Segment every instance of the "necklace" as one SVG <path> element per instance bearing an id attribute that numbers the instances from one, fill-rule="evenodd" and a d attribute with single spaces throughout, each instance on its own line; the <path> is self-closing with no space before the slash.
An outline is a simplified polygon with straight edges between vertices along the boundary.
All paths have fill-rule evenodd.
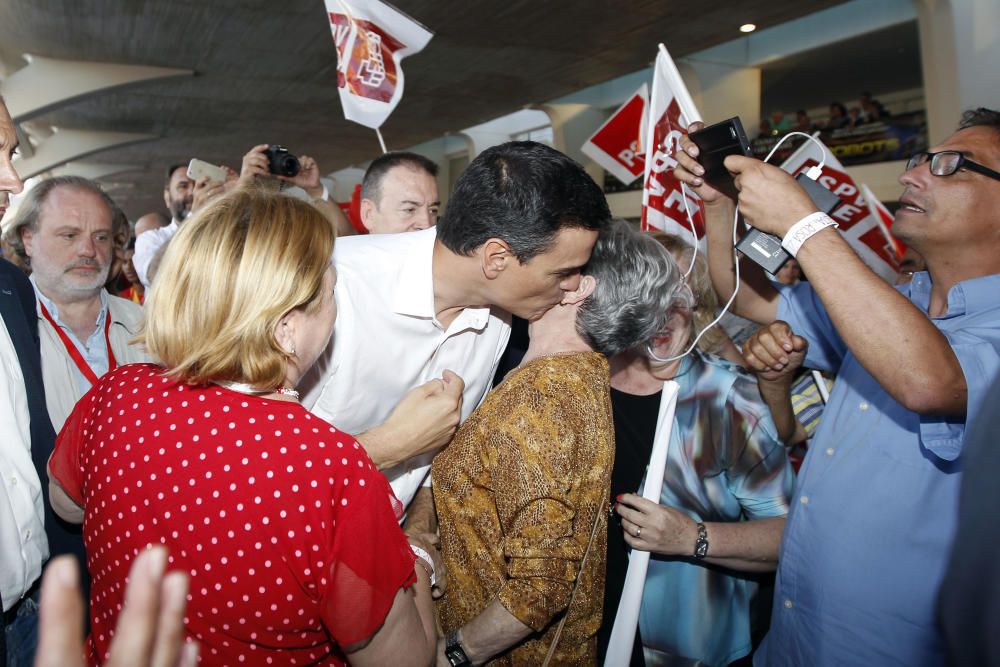
<path id="1" fill-rule="evenodd" d="M 240 393 L 251 395 L 263 395 L 273 393 L 277 393 L 298 399 L 300 394 L 296 390 L 280 386 L 276 389 L 272 389 L 255 387 L 247 383 L 232 382 L 226 381 L 216 381 L 215 384 L 227 389 Z"/>

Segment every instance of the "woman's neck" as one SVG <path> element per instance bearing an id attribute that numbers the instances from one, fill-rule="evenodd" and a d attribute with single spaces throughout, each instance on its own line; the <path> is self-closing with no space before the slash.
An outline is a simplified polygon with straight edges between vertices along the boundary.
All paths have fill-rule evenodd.
<path id="1" fill-rule="evenodd" d="M 664 364 L 653 362 L 645 356 L 632 351 L 627 351 L 615 356 L 610 360 L 611 380 L 611 386 L 617 390 L 629 394 L 642 396 L 652 394 L 661 390 L 664 382 L 675 377 L 681 360 L 677 360 Z"/>

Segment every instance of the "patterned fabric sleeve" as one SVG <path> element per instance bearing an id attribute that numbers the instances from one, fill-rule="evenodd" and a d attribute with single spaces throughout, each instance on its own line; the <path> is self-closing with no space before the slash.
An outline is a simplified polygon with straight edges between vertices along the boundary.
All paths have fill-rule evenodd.
<path id="1" fill-rule="evenodd" d="M 370 637 L 382 626 L 398 591 L 415 583 L 414 556 L 398 523 L 401 507 L 384 476 L 373 468 L 366 467 L 358 470 L 358 475 L 333 502 L 338 503 L 329 582 L 324 592 L 321 607 L 324 624 L 331 637 L 341 646 L 348 646 Z"/>
<path id="2" fill-rule="evenodd" d="M 590 420 L 579 401 L 573 399 L 579 393 L 576 387 L 549 374 L 542 374 L 525 388 L 523 400 L 518 402 L 514 414 L 504 416 L 501 427 L 491 435 L 489 445 L 496 453 L 496 504 L 504 535 L 503 552 L 508 562 L 507 579 L 496 596 L 508 611 L 526 625 L 537 631 L 546 627 L 553 617 L 568 605 L 589 535 L 586 529 L 583 544 L 577 534 L 584 529 L 575 525 L 578 511 L 569 501 L 570 484 L 582 475 L 574 467 L 575 433 L 583 433 Z M 601 490 L 595 483 L 593 494 L 587 493 L 587 502 L 599 503 Z"/>

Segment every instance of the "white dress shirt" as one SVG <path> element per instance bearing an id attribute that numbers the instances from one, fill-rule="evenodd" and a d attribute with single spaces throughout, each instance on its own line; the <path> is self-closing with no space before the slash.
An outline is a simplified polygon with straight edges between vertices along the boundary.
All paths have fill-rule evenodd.
<path id="1" fill-rule="evenodd" d="M 148 271 L 151 262 L 161 248 L 169 242 L 179 229 L 177 221 L 173 220 L 167 226 L 149 230 L 136 237 L 134 253 L 132 259 L 137 275 L 144 286 L 149 288 Z"/>
<path id="2" fill-rule="evenodd" d="M 43 501 L 41 485 L 32 461 L 30 449 L 30 424 L 25 385 L 16 351 L 5 324 L 0 316 L 0 426 L 0 536 L 0 588 L 3 609 L 8 610 L 25 594 L 40 575 L 43 563 L 48 556 L 48 547 L 43 524 Z"/>
<path id="3" fill-rule="evenodd" d="M 465 308 L 445 330 L 437 320 L 435 311 L 432 261 L 436 230 L 432 228 L 416 232 L 348 237 L 338 240 L 333 258 L 338 274 L 335 292 L 338 310 L 333 339 L 300 386 L 305 407 L 342 430 L 356 435 L 382 423 L 407 391 L 452 370 L 465 381 L 462 412 L 463 421 L 479 404 L 492 384 L 492 379 L 510 334 L 509 320 L 491 313 L 489 308 Z M 407 506 L 428 474 L 431 456 L 426 454 L 384 471 L 402 505 Z"/>

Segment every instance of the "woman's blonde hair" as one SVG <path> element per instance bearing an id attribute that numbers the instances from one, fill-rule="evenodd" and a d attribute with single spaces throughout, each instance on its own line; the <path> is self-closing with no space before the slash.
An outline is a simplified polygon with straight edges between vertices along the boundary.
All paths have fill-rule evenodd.
<path id="1" fill-rule="evenodd" d="M 335 234 L 331 225 L 317 209 L 292 197 L 241 189 L 220 198 L 188 220 L 171 241 L 145 305 L 145 322 L 139 337 L 152 357 L 168 369 L 167 374 L 191 385 L 217 381 L 245 382 L 260 388 L 276 388 L 284 381 L 288 356 L 273 335 L 282 316 L 295 309 L 317 307 L 324 276 L 331 263 Z"/>

